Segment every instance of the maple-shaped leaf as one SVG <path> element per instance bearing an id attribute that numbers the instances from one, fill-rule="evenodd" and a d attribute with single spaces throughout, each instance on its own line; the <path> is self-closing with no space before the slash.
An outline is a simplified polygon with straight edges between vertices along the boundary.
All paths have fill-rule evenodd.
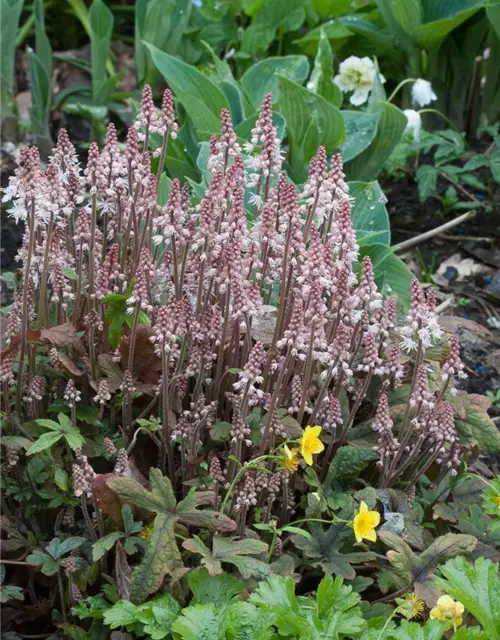
<path id="1" fill-rule="evenodd" d="M 352 549 L 353 534 L 351 529 L 342 524 L 332 524 L 326 531 L 321 525 L 310 525 L 309 530 L 313 538 L 309 539 L 299 536 L 292 537 L 295 546 L 302 551 L 304 555 L 313 560 L 313 566 L 321 566 L 326 575 L 338 575 L 351 580 L 355 578 L 356 573 L 351 565 L 375 559 L 376 555 L 371 552 L 348 551 L 350 546 Z"/>
<path id="2" fill-rule="evenodd" d="M 133 602 L 142 602 L 150 595 L 159 589 L 165 577 L 169 575 L 174 583 L 188 570 L 184 567 L 175 537 L 175 517 L 165 513 L 158 513 L 154 521 L 152 531 L 148 539 L 144 555 L 139 565 L 133 570 L 130 591 L 130 597 Z"/>
<path id="3" fill-rule="evenodd" d="M 379 532 L 380 539 L 392 549 L 387 552 L 387 556 L 397 575 L 409 585 L 413 585 L 420 598 L 425 600 L 429 606 L 434 606 L 437 593 L 434 587 L 432 579 L 435 568 L 443 561 L 459 555 L 468 555 L 473 551 L 477 543 L 476 538 L 469 535 L 449 533 L 439 537 L 423 552 L 419 555 L 415 554 L 407 543 L 399 536 L 391 532 Z"/>
<path id="4" fill-rule="evenodd" d="M 260 540 L 249 539 L 237 540 L 232 538 L 214 537 L 212 552 L 198 536 L 194 537 L 183 542 L 183 547 L 192 552 L 202 555 L 201 562 L 212 576 L 222 573 L 222 563 L 228 563 L 236 566 L 243 578 L 255 577 L 262 578 L 272 575 L 273 571 L 269 564 L 254 556 L 266 557 L 268 550 L 268 545 Z"/>
<path id="5" fill-rule="evenodd" d="M 170 480 L 162 475 L 159 469 L 152 469 L 150 473 L 151 492 L 135 479 L 127 477 L 115 477 L 107 480 L 107 486 L 125 503 L 137 506 L 157 514 L 153 524 L 153 530 L 147 542 L 146 549 L 141 563 L 133 570 L 131 584 L 131 600 L 139 603 L 159 588 L 167 574 L 174 582 L 182 576 L 185 571 L 175 537 L 175 526 L 178 520 L 190 525 L 205 526 L 215 530 L 232 531 L 236 529 L 236 523 L 224 515 L 209 509 L 198 509 L 200 507 L 213 502 L 213 494 L 209 492 L 196 492 L 193 488 L 182 501 L 177 504 Z"/>

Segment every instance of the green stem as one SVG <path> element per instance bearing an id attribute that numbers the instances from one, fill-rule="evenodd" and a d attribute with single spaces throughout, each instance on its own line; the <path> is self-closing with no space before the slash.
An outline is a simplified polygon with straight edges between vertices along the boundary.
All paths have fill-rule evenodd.
<path id="1" fill-rule="evenodd" d="M 445 120 L 455 131 L 458 131 L 457 127 L 454 124 L 451 120 L 440 111 L 436 109 L 432 108 L 423 108 L 425 109 L 421 109 L 417 112 L 420 114 L 427 113 L 433 113 L 439 116 Z"/>
<path id="2" fill-rule="evenodd" d="M 377 638 L 377 640 L 381 640 L 387 627 L 396 614 L 398 610 L 398 608 L 396 608 L 391 614 L 386 621 Z"/>
<path id="3" fill-rule="evenodd" d="M 414 83 L 418 79 L 412 78 L 407 78 L 399 83 L 386 101 L 390 103 L 401 88 L 405 85 L 409 83 Z"/>
<path id="4" fill-rule="evenodd" d="M 61 609 L 63 621 L 66 623 L 67 621 L 67 614 L 65 602 L 64 597 L 64 592 L 63 583 L 60 571 L 60 568 L 58 568 L 57 573 L 58 587 L 60 596 L 61 604 Z"/>
<path id="5" fill-rule="evenodd" d="M 228 489 L 221 505 L 220 512 L 223 514 L 225 510 L 235 487 L 244 473 L 249 470 L 253 470 L 264 471 L 264 469 L 255 463 L 268 459 L 275 459 L 279 456 L 263 455 L 242 466 L 237 472 Z"/>

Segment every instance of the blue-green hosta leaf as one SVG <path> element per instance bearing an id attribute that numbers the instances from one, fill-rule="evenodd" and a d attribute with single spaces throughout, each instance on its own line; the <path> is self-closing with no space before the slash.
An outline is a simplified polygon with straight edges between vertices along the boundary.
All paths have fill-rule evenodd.
<path id="1" fill-rule="evenodd" d="M 310 30 L 300 39 L 293 42 L 299 45 L 306 54 L 313 56 L 316 52 L 318 47 L 318 43 L 321 37 L 321 32 L 324 32 L 334 52 L 341 48 L 354 33 L 338 19 L 328 21 L 319 27 Z"/>
<path id="2" fill-rule="evenodd" d="M 417 33 L 416 41 L 419 46 L 426 49 L 436 46 L 440 42 L 452 31 L 484 6 L 485 4 L 484 0 L 441 0 L 438 3 L 433 0 L 420 0 L 422 7 L 423 17 L 422 23 Z"/>
<path id="3" fill-rule="evenodd" d="M 181 103 L 189 116 L 198 134 L 202 138 L 208 139 L 210 135 L 220 130 L 220 112 L 223 107 L 228 108 L 228 103 L 222 91 L 213 82 L 197 69 L 168 54 L 164 53 L 152 45 L 145 43 L 151 54 L 153 62 L 174 92 L 177 100 Z"/>
<path id="4" fill-rule="evenodd" d="M 35 33 L 36 43 L 35 48 L 37 55 L 44 67 L 49 78 L 51 77 L 52 67 L 52 50 L 49 39 L 47 36 L 45 25 L 45 17 L 43 0 L 35 0 L 34 5 L 35 27 Z"/>
<path id="5" fill-rule="evenodd" d="M 391 33 L 398 41 L 400 46 L 407 51 L 411 52 L 417 35 L 418 29 L 422 21 L 422 10 L 420 0 L 378 0 L 377 5 L 381 14 Z"/>
<path id="6" fill-rule="evenodd" d="M 329 41 L 323 29 L 322 28 L 318 46 L 318 50 L 315 58 L 314 65 L 310 78 L 307 84 L 307 88 L 311 91 L 325 98 L 330 103 L 337 107 L 341 106 L 343 98 L 341 90 L 333 80 L 333 56 Z"/>
<path id="7" fill-rule="evenodd" d="M 151 82 L 151 72 L 154 68 L 150 54 L 143 43 L 148 43 L 169 54 L 176 54 L 182 37 L 190 17 L 192 0 L 174 0 L 166 3 L 162 0 L 138 0 L 135 4 L 135 50 L 138 79 L 140 83 L 145 81 Z"/>
<path id="8" fill-rule="evenodd" d="M 260 50 L 265 50 L 273 40 L 278 29 L 281 28 L 288 31 L 298 29 L 304 20 L 305 17 L 303 0 L 287 0 L 287 2 L 279 2 L 275 0 L 264 0 L 258 4 L 258 8 L 254 15 L 250 26 L 244 31 L 242 41 L 242 50 L 247 53 L 253 54 Z"/>
<path id="9" fill-rule="evenodd" d="M 24 0 L 2 0 L 1 5 L 2 18 L 0 28 L 0 55 L 2 62 L 0 92 L 0 104 L 2 117 L 14 115 L 14 75 L 16 44 L 16 38 L 18 30 L 19 21 L 23 7 Z"/>
<path id="10" fill-rule="evenodd" d="M 240 88 L 234 83 L 222 81 L 217 84 L 223 92 L 228 102 L 233 126 L 235 126 L 244 120 L 244 113 L 243 98 Z"/>
<path id="11" fill-rule="evenodd" d="M 487 15 L 490 22 L 495 30 L 497 38 L 500 38 L 500 2 L 490 2 L 486 8 Z"/>
<path id="12" fill-rule="evenodd" d="M 344 163 L 354 158 L 364 151 L 372 142 L 376 136 L 378 125 L 378 118 L 377 114 L 368 112 L 343 110 L 341 112 L 344 122 L 346 132 L 346 136 L 344 141 L 340 147 L 342 158 Z"/>
<path id="13" fill-rule="evenodd" d="M 490 559 L 480 558 L 471 566 L 464 557 L 457 557 L 448 561 L 444 566 L 440 567 L 440 572 L 444 578 L 439 577 L 435 579 L 436 585 L 445 592 L 463 604 L 466 609 L 478 620 L 488 634 L 489 640 L 500 640 L 500 588 L 499 565 L 494 563 Z"/>
<path id="14" fill-rule="evenodd" d="M 356 231 L 357 240 L 360 245 L 365 246 L 369 244 L 380 244 L 389 245 L 391 237 L 389 219 L 385 204 L 387 200 L 378 182 L 349 182 L 349 195 L 354 198 L 354 204 L 352 210 L 352 215 L 353 225 Z"/>
<path id="15" fill-rule="evenodd" d="M 89 13 L 90 24 L 92 71 L 92 92 L 95 105 L 101 105 L 106 103 L 111 92 L 109 85 L 106 84 L 106 64 L 109 52 L 114 20 L 113 15 L 109 8 L 100 0 L 93 0 Z"/>
<path id="16" fill-rule="evenodd" d="M 280 110 L 286 121 L 289 146 L 289 161 L 291 172 L 295 180 L 300 182 L 307 177 L 307 166 L 311 158 L 316 152 L 318 143 L 324 145 L 327 151 L 333 151 L 342 143 L 345 137 L 345 131 L 344 122 L 340 110 L 321 97 L 280 75 L 279 79 L 280 95 Z"/>
<path id="17" fill-rule="evenodd" d="M 392 104 L 385 102 L 381 102 L 376 105 L 373 112 L 379 116 L 377 132 L 372 142 L 365 150 L 345 165 L 346 174 L 350 180 L 360 180 L 369 181 L 374 179 L 379 175 L 383 165 L 401 139 L 407 123 L 407 119 L 401 110 Z"/>
<path id="18" fill-rule="evenodd" d="M 250 140 L 251 136 L 251 131 L 254 127 L 259 114 L 257 112 L 239 124 L 235 129 L 236 134 L 241 140 L 246 141 Z M 284 137 L 286 128 L 286 124 L 285 120 L 281 114 L 273 110 L 272 115 L 272 122 L 277 131 L 277 136 L 281 141 Z M 206 167 L 206 160 L 205 165 Z"/>
<path id="19" fill-rule="evenodd" d="M 389 55 L 395 60 L 400 60 L 404 62 L 404 54 L 399 48 L 395 46 L 395 42 L 390 33 L 386 28 L 382 28 L 376 23 L 372 21 L 366 20 L 356 15 L 348 15 L 339 18 L 340 22 L 348 28 L 352 32 L 357 35 L 364 37 L 375 45 L 378 55 Z"/>
<path id="20" fill-rule="evenodd" d="M 270 57 L 256 63 L 245 72 L 241 78 L 241 84 L 251 99 L 255 109 L 259 109 L 266 94 L 270 91 L 273 95 L 273 101 L 277 102 L 279 98 L 278 80 L 277 73 L 291 80 L 300 84 L 307 78 L 309 71 L 309 63 L 306 56 L 298 55 L 275 57 Z"/>

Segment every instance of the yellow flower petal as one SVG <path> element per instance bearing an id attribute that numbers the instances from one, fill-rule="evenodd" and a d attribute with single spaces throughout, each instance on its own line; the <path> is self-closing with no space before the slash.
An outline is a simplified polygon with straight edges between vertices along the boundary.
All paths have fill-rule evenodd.
<path id="1" fill-rule="evenodd" d="M 314 427 L 307 426 L 306 428 L 306 432 L 307 432 L 316 438 L 319 438 L 319 436 L 322 430 L 322 427 L 320 426 L 312 426 Z"/>
<path id="2" fill-rule="evenodd" d="M 376 529 L 373 529 L 369 531 L 364 535 L 365 539 L 370 540 L 368 541 L 376 542 L 377 538 L 377 534 L 375 530 Z"/>
<path id="3" fill-rule="evenodd" d="M 451 596 L 447 595 L 444 595 L 439 598 L 436 605 L 442 609 L 446 609 L 454 606 L 455 605 L 455 601 L 454 600 Z"/>
<path id="4" fill-rule="evenodd" d="M 311 466 L 313 462 L 312 455 L 312 454 L 303 450 L 302 451 L 302 455 L 307 465 Z"/>
<path id="5" fill-rule="evenodd" d="M 375 529 L 380 522 L 380 514 L 375 511 L 369 511 L 367 504 L 363 501 L 361 501 L 359 511 L 355 515 L 353 523 L 353 528 L 355 536 L 357 542 L 360 542 L 365 539 L 375 542 L 377 539 L 377 535 Z"/>

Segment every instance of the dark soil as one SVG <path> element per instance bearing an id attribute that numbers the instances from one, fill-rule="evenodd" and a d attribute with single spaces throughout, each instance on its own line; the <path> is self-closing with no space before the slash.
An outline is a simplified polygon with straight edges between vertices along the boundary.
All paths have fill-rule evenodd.
<path id="1" fill-rule="evenodd" d="M 487 391 L 495 391 L 500 388 L 500 330 L 491 325 L 495 317 L 500 323 L 500 189 L 498 189 L 491 209 L 478 209 L 475 217 L 449 231 L 443 236 L 437 236 L 400 254 L 409 267 L 422 282 L 434 285 L 438 292 L 438 304 L 454 295 L 455 302 L 445 313 L 463 318 L 468 326 L 457 326 L 456 332 L 460 339 L 463 359 L 467 366 L 469 376 L 461 386 L 470 393 L 483 394 Z M 418 195 L 417 186 L 410 178 L 386 183 L 382 186 L 388 198 L 387 209 L 390 217 L 392 234 L 392 244 L 396 244 L 439 226 L 463 213 L 463 211 L 451 212 L 445 217 L 440 213 L 440 203 L 432 198 L 421 205 Z M 441 277 L 437 274 L 440 264 L 457 253 L 464 260 L 471 260 L 482 272 L 463 277 L 459 269 L 449 267 Z M 490 415 L 500 415 L 500 407 L 491 406 Z M 481 326 L 476 331 L 473 322 Z"/>

